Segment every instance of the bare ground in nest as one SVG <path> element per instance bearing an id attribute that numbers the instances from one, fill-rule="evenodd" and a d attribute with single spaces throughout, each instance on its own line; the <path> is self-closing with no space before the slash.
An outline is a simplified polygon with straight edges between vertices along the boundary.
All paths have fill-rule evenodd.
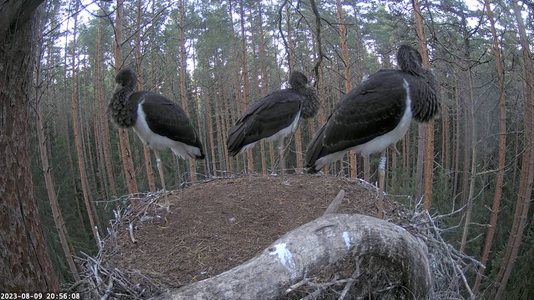
<path id="1" fill-rule="evenodd" d="M 169 213 L 155 205 L 141 205 L 119 224 L 116 237 L 113 242 L 107 243 L 104 252 L 107 267 L 140 276 L 129 277 L 130 281 L 146 287 L 144 296 L 154 295 L 166 289 L 172 289 L 214 276 L 239 265 L 255 256 L 284 234 L 321 216 L 340 190 L 345 189 L 345 195 L 338 213 L 360 214 L 378 216 L 378 190 L 369 184 L 343 178 L 307 175 L 286 176 L 290 185 L 282 185 L 279 177 L 246 176 L 237 178 L 216 179 L 194 184 L 190 187 L 172 192 L 168 197 L 172 205 Z M 401 206 L 386 197 L 384 201 L 385 218 L 397 224 L 403 223 L 405 211 Z M 133 224 L 133 243 L 128 224 Z M 163 203 L 162 196 L 157 202 Z"/>

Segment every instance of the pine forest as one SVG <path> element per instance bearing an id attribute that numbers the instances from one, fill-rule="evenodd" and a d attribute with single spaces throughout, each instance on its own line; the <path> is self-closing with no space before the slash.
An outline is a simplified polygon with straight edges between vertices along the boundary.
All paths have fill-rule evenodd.
<path id="1" fill-rule="evenodd" d="M 412 210 L 419 206 L 438 218 L 442 238 L 454 248 L 481 264 L 465 264 L 460 272 L 466 275 L 461 289 L 464 299 L 534 299 L 534 210 L 529 210 L 534 179 L 534 76 L 532 52 L 534 48 L 534 3 L 530 0 L 446 0 L 379 1 L 319 0 L 31 0 L 24 4 L 0 4 L 0 26 L 3 43 L 0 57 L 0 122 L 0 203 L 7 217 L 1 217 L 0 239 L 3 245 L 15 245 L 22 235 L 28 237 L 19 242 L 33 249 L 14 255 L 2 254 L 1 277 L 16 278 L 0 280 L 0 290 L 16 291 L 65 289 L 81 281 L 77 257 L 98 254 L 99 241 L 108 234 L 106 229 L 120 208 L 138 203 L 130 196 L 162 190 L 155 154 L 132 130 L 117 127 L 110 119 L 109 101 L 114 92 L 117 72 L 128 66 L 138 74 L 136 89 L 158 93 L 178 104 L 189 118 L 204 148 L 205 160 L 183 160 L 167 149 L 159 151 L 167 190 L 178 190 L 196 182 L 251 174 L 267 177 L 279 174 L 281 165 L 288 177 L 306 172 L 306 148 L 344 94 L 381 69 L 399 69 L 395 54 L 401 45 L 410 45 L 422 53 L 423 65 L 432 70 L 439 83 L 440 111 L 428 124 L 413 122 L 401 141 L 386 149 L 385 191 L 389 198 Z M 300 125 L 282 146 L 278 141 L 260 141 L 253 147 L 231 158 L 227 148 L 228 130 L 252 104 L 272 92 L 287 87 L 290 72 L 299 71 L 308 76 L 321 102 L 316 117 L 300 120 Z M 379 180 L 379 154 L 364 156 L 351 152 L 323 169 L 324 176 L 358 178 L 374 184 Z M 42 269 L 37 275 L 25 274 L 24 263 L 32 254 Z M 26 283 L 12 285 L 18 276 L 28 276 Z M 279 159 L 279 147 L 285 148 L 285 160 Z"/>

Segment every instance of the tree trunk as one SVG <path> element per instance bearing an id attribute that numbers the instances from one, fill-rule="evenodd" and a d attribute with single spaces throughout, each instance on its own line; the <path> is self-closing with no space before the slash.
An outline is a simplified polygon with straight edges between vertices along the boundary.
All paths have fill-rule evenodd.
<path id="1" fill-rule="evenodd" d="M 222 145 L 226 142 L 227 133 L 231 125 L 230 119 L 232 120 L 231 114 L 230 101 L 228 98 L 223 96 L 222 101 L 223 101 L 222 105 L 224 113 L 224 115 L 220 117 L 221 125 L 222 129 L 221 134 L 223 138 L 219 140 Z M 232 161 L 228 157 L 228 151 L 227 147 L 223 146 L 221 150 L 224 154 L 222 158 L 219 158 L 224 162 L 226 162 L 225 167 L 220 169 L 232 172 Z"/>
<path id="2" fill-rule="evenodd" d="M 214 86 L 210 89 L 207 90 L 211 93 L 209 94 L 206 100 L 207 107 L 205 108 L 207 112 L 207 126 L 208 128 L 206 132 L 208 136 L 208 141 L 209 145 L 208 146 L 210 150 L 211 154 L 211 158 L 212 170 L 214 176 L 217 176 L 217 163 L 215 149 L 216 149 L 215 145 L 215 141 L 213 137 L 214 130 L 213 121 L 214 116 L 215 118 L 215 122 L 219 128 L 217 116 L 212 113 L 214 112 L 212 103 L 213 101 L 216 87 Z M 216 110 L 215 113 L 220 113 L 220 111 Z M 219 130 L 221 129 L 217 129 L 217 131 Z"/>
<path id="3" fill-rule="evenodd" d="M 426 254 L 426 247 L 422 247 L 419 241 L 401 227 L 376 218 L 360 215 L 328 214 L 302 226 L 284 235 L 256 257 L 235 268 L 211 278 L 191 284 L 163 296 L 158 299 L 266 299 L 278 299 L 293 284 L 327 267 L 343 261 L 367 255 L 381 257 L 400 269 L 404 275 L 401 279 L 405 287 L 413 293 L 414 299 L 427 299 L 431 288 L 431 276 L 429 264 Z"/>
<path id="4" fill-rule="evenodd" d="M 534 81 L 534 72 L 532 62 L 532 56 L 530 50 L 530 45 L 521 14 L 517 1 L 513 0 L 512 5 L 517 21 L 522 49 L 522 53 L 524 66 L 526 95 L 526 101 L 525 106 L 526 110 L 525 127 L 525 150 L 523 153 L 523 158 L 522 173 L 520 185 L 519 195 L 513 223 L 512 232 L 509 239 L 505 257 L 498 274 L 495 287 L 499 287 L 495 296 L 496 300 L 501 299 L 505 289 L 516 259 L 527 220 L 529 208 L 531 201 L 531 196 L 534 177 L 534 130 L 533 126 L 534 112 L 534 88 L 532 84 Z"/>
<path id="5" fill-rule="evenodd" d="M 344 73 L 345 92 L 348 93 L 352 88 L 350 66 L 351 65 L 349 57 L 349 53 L 347 43 L 347 33 L 341 4 L 341 0 L 336 1 L 338 24 L 339 22 L 339 31 L 342 57 L 343 69 Z M 349 174 L 350 177 L 356 177 L 357 172 L 356 155 L 355 151 L 351 150 L 349 153 L 349 167 L 350 165 Z"/>
<path id="6" fill-rule="evenodd" d="M 54 223 L 58 233 L 59 240 L 63 250 L 71 273 L 76 281 L 80 280 L 76 266 L 73 259 L 73 254 L 70 250 L 68 244 L 68 233 L 64 223 L 55 190 L 55 186 L 53 180 L 51 172 L 51 168 L 48 158 L 48 153 L 43 121 L 43 114 L 41 108 L 42 93 L 41 88 L 41 80 L 39 66 L 36 72 L 36 80 L 35 91 L 36 101 L 35 105 L 36 111 L 36 127 L 43 174 L 44 177 Z M 40 61 L 40 54 L 39 56 L 37 61 Z"/>
<path id="7" fill-rule="evenodd" d="M 93 92 L 93 99 L 98 100 L 93 102 L 93 119 L 92 134 L 95 141 L 95 147 L 94 151 L 96 151 L 97 165 L 99 180 L 101 194 L 103 199 L 110 199 L 109 189 L 107 180 L 105 174 L 105 162 L 104 158 L 101 133 L 102 131 L 100 119 L 101 119 L 100 111 L 97 91 L 94 87 Z M 96 80 L 96 74 L 93 74 L 93 87 L 97 86 Z"/>
<path id="8" fill-rule="evenodd" d="M 454 154 L 455 152 L 454 168 L 453 173 L 454 171 L 453 196 L 453 211 L 455 208 L 456 200 L 458 191 L 460 170 L 460 138 L 461 134 L 460 121 L 460 106 L 459 101 L 458 88 L 454 88 L 455 108 L 457 112 L 455 115 L 454 137 L 453 140 L 455 149 Z"/>
<path id="9" fill-rule="evenodd" d="M 244 109 L 246 110 L 249 104 L 249 84 L 247 58 L 246 43 L 245 20 L 244 5 L 243 0 L 239 0 L 239 7 L 241 35 L 241 71 L 243 83 L 243 101 Z M 254 171 L 253 166 L 253 160 L 252 149 L 250 148 L 246 150 L 247 162 L 247 169 L 250 174 Z"/>
<path id="10" fill-rule="evenodd" d="M 442 163 L 447 175 L 450 170 L 451 166 L 450 165 L 450 158 L 451 156 L 450 151 L 451 147 L 450 130 L 450 121 L 449 106 L 445 103 L 442 102 L 441 108 L 442 110 L 442 153 L 443 151 Z M 446 183 L 449 183 L 448 178 Z M 442 95 L 445 93 L 443 91 Z"/>
<path id="11" fill-rule="evenodd" d="M 182 106 L 188 117 L 191 118 L 191 114 L 190 114 L 187 101 L 186 78 L 187 59 L 186 58 L 187 55 L 185 47 L 184 27 L 185 21 L 184 22 L 185 12 L 184 4 L 183 0 L 179 0 L 178 3 L 179 17 L 180 21 L 179 32 L 180 70 L 180 91 Z M 196 163 L 194 159 L 188 159 L 190 176 L 190 182 L 197 182 Z M 194 128 L 194 126 L 191 120 L 191 124 Z"/>
<path id="12" fill-rule="evenodd" d="M 97 188 L 96 176 L 94 170 L 95 163 L 94 162 L 92 149 L 94 149 L 91 144 L 90 123 L 90 119 L 91 111 L 89 107 L 88 96 L 88 89 L 79 89 L 78 90 L 78 99 L 82 99 L 82 103 L 87 107 L 82 107 L 78 110 L 81 123 L 82 144 L 83 154 L 85 164 L 88 168 L 87 177 L 87 182 L 89 190 L 96 192 Z M 95 208 L 94 212 L 97 223 L 99 230 L 103 229 L 98 219 L 98 213 Z M 82 76 L 82 86 L 89 86 L 89 83 L 87 81 L 87 76 Z M 87 69 L 87 60 L 85 60 L 84 68 Z M 77 81 L 80 81 L 79 76 Z M 82 96 L 82 90 L 84 91 Z"/>
<path id="13" fill-rule="evenodd" d="M 504 75 L 504 71 L 501 59 L 499 41 L 495 27 L 495 23 L 490 6 L 489 0 L 485 0 L 486 12 L 490 22 L 494 45 L 494 50 L 498 79 L 498 87 L 500 92 L 499 103 L 500 114 L 499 131 L 499 154 L 497 178 L 494 198 L 490 221 L 481 260 L 481 265 L 486 265 L 489 257 L 489 253 L 491 248 L 496 227 L 502 193 L 502 189 L 504 180 L 506 149 L 506 107 L 505 98 Z M 479 267 L 473 291 L 476 294 L 480 285 L 484 269 Z"/>
<path id="14" fill-rule="evenodd" d="M 71 83 L 71 103 L 73 127 L 75 143 L 76 148 L 78 165 L 80 176 L 80 181 L 82 186 L 82 190 L 88 218 L 95 241 L 98 247 L 98 238 L 93 215 L 93 211 L 91 208 L 91 203 L 92 201 L 87 179 L 85 166 L 83 156 L 82 142 L 80 137 L 81 131 L 79 124 L 78 110 L 78 106 L 76 94 L 76 72 L 77 68 L 76 61 L 76 41 L 77 21 L 78 13 L 74 14 L 74 28 L 72 42 L 72 63 L 71 68 L 72 72 Z M 78 12 L 79 2 L 76 2 L 75 11 Z"/>
<path id="15" fill-rule="evenodd" d="M 130 146 L 128 133 L 126 129 L 118 129 L 121 154 L 122 158 L 124 173 L 126 180 L 127 188 L 129 194 L 135 193 L 138 191 Z M 122 50 L 122 32 L 123 10 L 123 1 L 117 0 L 115 27 L 115 46 L 114 50 L 115 68 L 117 74 L 121 68 L 123 63 Z M 134 206 L 138 204 L 138 200 L 132 200 L 131 202 Z"/>
<path id="16" fill-rule="evenodd" d="M 141 16 L 142 0 L 137 0 L 137 7 L 136 18 L 137 16 L 136 25 L 136 45 L 136 49 L 135 54 L 137 70 L 138 78 L 138 90 L 143 90 L 144 81 L 143 80 L 143 70 L 142 66 L 141 45 Z M 150 150 L 148 145 L 143 145 L 143 153 L 145 162 L 145 166 L 149 188 L 152 193 L 156 191 L 151 160 Z"/>
<path id="17" fill-rule="evenodd" d="M 263 25 L 263 14 L 260 0 L 257 0 L 258 12 L 258 16 L 260 40 L 260 45 L 259 52 L 260 50 L 261 70 L 261 79 L 260 84 L 261 88 L 261 92 L 260 96 L 263 97 L 268 94 L 268 77 L 266 60 L 267 60 L 265 48 L 265 43 Z M 267 170 L 266 164 L 265 145 L 265 141 L 260 141 L 261 148 L 262 172 L 263 175 L 266 175 L 266 168 Z"/>
<path id="18" fill-rule="evenodd" d="M 106 116 L 106 109 L 105 100 L 102 83 L 103 82 L 102 75 L 102 64 L 101 31 L 101 19 L 103 18 L 99 18 L 98 21 L 97 46 L 96 53 L 97 61 L 96 65 L 97 81 L 98 98 L 100 114 L 100 124 L 102 137 L 102 141 L 103 151 L 107 175 L 109 186 L 111 192 L 111 196 L 117 196 L 116 187 L 115 189 L 114 173 L 112 168 L 111 159 L 110 143 L 109 130 L 108 122 Z M 115 202 L 116 209 L 118 206 L 118 202 Z"/>
<path id="19" fill-rule="evenodd" d="M 237 41 L 235 37 L 236 35 L 234 30 L 233 13 L 233 1 L 229 0 L 228 3 L 228 14 L 231 26 L 230 25 L 230 29 L 232 36 L 232 50 L 233 56 L 231 60 L 233 65 L 233 81 L 235 93 L 235 102 L 233 103 L 236 107 L 234 111 L 231 101 L 231 97 L 228 98 L 229 104 L 229 110 L 235 114 L 235 116 L 239 116 L 244 112 L 246 108 L 243 108 L 242 94 L 240 93 L 241 87 L 241 82 L 239 72 L 239 67 L 238 63 L 239 59 L 237 51 Z M 236 164 L 236 171 L 239 171 L 239 155 L 234 157 Z M 238 119 L 236 118 L 232 118 L 232 122 L 228 124 L 230 125 Z"/>
<path id="20" fill-rule="evenodd" d="M 318 87 L 324 87 L 325 85 L 324 76 L 320 76 L 319 80 L 319 84 L 317 87 L 320 96 L 319 97 L 321 100 L 321 105 L 323 109 L 321 110 L 320 110 L 318 118 L 319 120 L 319 124 L 321 124 L 321 126 L 326 122 L 327 114 L 326 107 L 327 109 L 327 104 L 325 98 L 326 98 L 326 94 L 325 89 Z M 325 174 L 329 174 L 329 170 L 330 166 L 329 165 L 325 165 L 323 170 Z M 319 68 L 321 73 L 323 73 L 324 72 L 322 64 Z M 330 110 L 327 111 L 330 112 Z"/>
<path id="21" fill-rule="evenodd" d="M 364 174 L 364 180 L 368 182 L 370 182 L 371 178 L 370 177 L 370 157 L 369 155 L 365 155 L 364 157 L 363 155 Z"/>
<path id="22" fill-rule="evenodd" d="M 424 200 L 423 209 L 428 210 L 430 206 L 432 194 L 433 170 L 433 159 L 434 145 L 433 141 L 434 137 L 434 130 L 433 121 L 430 121 L 427 125 L 423 125 L 425 131 L 424 135 L 419 136 L 420 141 L 418 146 L 423 146 L 422 138 L 424 141 L 424 152 L 420 149 L 418 157 L 418 161 L 417 165 L 423 167 L 423 170 L 417 172 L 417 182 L 422 182 L 424 177 L 424 194 L 423 192 Z M 424 31 L 423 21 L 420 6 L 418 0 L 412 0 L 412 4 L 414 9 L 414 16 L 416 23 L 419 47 L 423 61 L 423 66 L 428 69 L 430 69 L 430 65 L 427 50 L 426 37 Z M 420 133 L 422 133 L 422 128 L 420 127 Z"/>
<path id="23" fill-rule="evenodd" d="M 81 209 L 80 201 L 78 197 L 78 189 L 76 183 L 76 176 L 73 158 L 72 156 L 71 147 L 69 127 L 69 123 L 67 120 L 69 119 L 68 110 L 70 100 L 66 88 L 64 90 L 64 107 L 62 110 L 62 119 L 64 123 L 64 131 L 66 142 L 67 155 L 69 163 L 69 168 L 73 193 L 76 204 L 78 217 L 81 227 L 86 229 L 84 220 Z M 67 68 L 64 68 L 63 78 L 63 82 L 66 87 L 68 85 L 67 72 Z M 64 48 L 67 52 L 69 40 L 67 31 L 65 39 L 65 46 Z M 64 54 L 64 65 L 67 66 L 68 64 L 68 55 Z M 69 25 L 69 21 L 67 21 L 67 25 Z"/>
<path id="24" fill-rule="evenodd" d="M 473 201 L 476 178 L 476 158 L 477 160 L 476 151 L 477 140 L 476 129 L 476 124 L 475 111 L 476 107 L 473 93 L 474 85 L 472 73 L 472 69 L 470 67 L 468 71 L 469 77 L 469 90 L 470 92 L 469 96 L 471 107 L 470 106 L 471 136 L 471 164 L 469 192 L 467 202 L 467 209 L 465 217 L 465 221 L 463 231 L 460 247 L 460 251 L 464 252 L 467 240 L 467 238 L 471 221 L 471 217 L 473 206 Z M 465 144 L 466 149 L 468 144 Z"/>
<path id="25" fill-rule="evenodd" d="M 285 49 L 288 54 L 288 59 L 289 69 L 292 73 L 295 69 L 295 53 L 293 39 L 292 35 L 293 35 L 290 18 L 290 5 L 285 5 L 285 20 L 287 28 L 287 49 Z M 297 126 L 294 137 L 295 137 L 295 146 L 296 158 L 297 170 L 302 173 L 303 169 L 303 157 L 302 142 L 300 126 Z M 284 166 L 280 166 L 281 169 L 286 168 L 285 164 Z M 281 162 L 285 162 L 285 160 L 280 159 Z M 289 148 L 289 145 L 286 146 Z"/>
<path id="26" fill-rule="evenodd" d="M 31 165 L 29 153 L 30 145 L 28 130 L 29 99 L 35 51 L 36 39 L 43 6 L 39 7 L 43 1 L 35 0 L 31 1 L 4 1 L 0 10 L 0 39 L 5 47 L 0 47 L 0 193 L 0 205 L 2 212 L 0 219 L 0 239 L 2 246 L 0 253 L 0 290 L 12 292 L 51 291 L 59 292 L 59 284 L 46 249 L 32 181 Z"/>

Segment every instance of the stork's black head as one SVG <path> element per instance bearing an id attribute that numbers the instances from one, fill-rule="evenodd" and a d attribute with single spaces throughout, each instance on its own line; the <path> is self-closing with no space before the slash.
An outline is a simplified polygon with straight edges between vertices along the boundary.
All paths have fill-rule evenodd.
<path id="1" fill-rule="evenodd" d="M 399 49 L 397 55 L 397 61 L 402 71 L 407 72 L 414 74 L 415 73 L 419 73 L 418 69 L 422 68 L 422 58 L 420 54 L 417 50 L 410 46 L 406 45 L 402 45 Z"/>
<path id="2" fill-rule="evenodd" d="M 117 90 L 122 89 L 132 90 L 134 89 L 137 83 L 137 76 L 135 72 L 129 67 L 124 67 L 126 68 L 121 69 L 116 76 L 115 80 L 117 84 L 115 91 L 119 91 Z"/>
<path id="3" fill-rule="evenodd" d="M 302 100 L 301 117 L 305 119 L 313 117 L 316 115 L 320 106 L 320 101 L 316 94 L 315 89 L 308 84 L 308 78 L 302 73 L 298 71 L 293 71 L 290 76 L 289 83 L 292 89 L 305 96 L 306 97 Z"/>
<path id="4" fill-rule="evenodd" d="M 302 73 L 298 71 L 293 71 L 291 74 L 289 80 L 290 87 L 296 90 L 300 90 L 306 88 L 306 87 L 308 83 L 308 78 Z"/>

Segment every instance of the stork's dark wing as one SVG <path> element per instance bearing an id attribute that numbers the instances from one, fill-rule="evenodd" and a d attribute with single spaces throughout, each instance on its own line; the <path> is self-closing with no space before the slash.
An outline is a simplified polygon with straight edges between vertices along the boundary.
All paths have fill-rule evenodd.
<path id="1" fill-rule="evenodd" d="M 336 106 L 327 121 L 318 132 L 310 144 L 307 153 L 307 165 L 311 166 L 318 159 L 327 155 L 348 149 L 365 143 L 394 129 L 399 123 L 405 110 L 407 93 L 404 84 L 403 74 L 398 71 L 389 70 L 378 72 L 345 95 Z"/>
<path id="2" fill-rule="evenodd" d="M 200 141 L 197 133 L 183 109 L 176 103 L 158 94 L 150 92 L 137 92 L 131 97 L 139 97 L 139 103 L 142 103 L 143 110 L 146 115 L 146 120 L 149 127 L 154 133 L 164 136 L 172 140 L 181 142 L 188 145 L 197 147 L 202 149 Z"/>
<path id="3" fill-rule="evenodd" d="M 227 146 L 231 156 L 236 155 L 245 146 L 271 136 L 292 124 L 301 107 L 301 102 L 304 96 L 293 90 L 289 89 L 286 89 L 273 92 L 250 107 L 228 131 Z"/>

